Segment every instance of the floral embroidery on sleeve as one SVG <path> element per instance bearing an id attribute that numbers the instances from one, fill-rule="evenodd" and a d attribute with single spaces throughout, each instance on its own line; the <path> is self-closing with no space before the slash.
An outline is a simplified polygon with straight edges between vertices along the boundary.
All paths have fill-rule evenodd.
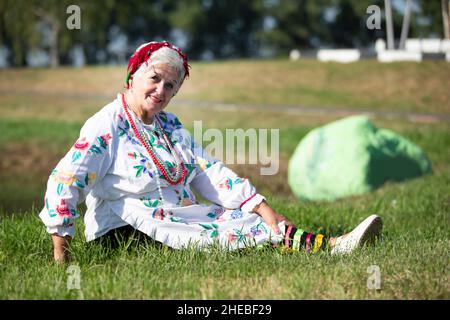
<path id="1" fill-rule="evenodd" d="M 84 151 L 86 151 L 89 147 L 89 142 L 87 142 L 85 137 L 82 137 L 77 140 L 73 146 L 74 151 L 72 155 L 72 164 L 76 162 L 81 156 L 81 152 Z"/>
<path id="2" fill-rule="evenodd" d="M 112 137 L 110 133 L 96 137 L 96 143 L 91 144 L 87 141 L 85 137 L 82 137 L 77 140 L 73 146 L 74 151 L 71 158 L 72 159 L 71 163 L 73 164 L 77 162 L 81 157 L 83 152 L 87 151 L 88 154 L 102 154 L 104 150 L 106 150 Z"/>
<path id="3" fill-rule="evenodd" d="M 72 219 L 78 215 L 78 213 L 76 209 L 70 209 L 66 203 L 66 199 L 61 199 L 60 204 L 56 206 L 56 209 L 51 209 L 47 198 L 45 198 L 45 203 L 47 210 L 48 213 L 51 218 L 58 216 L 62 217 L 63 221 L 62 225 L 65 226 L 71 226 L 72 224 Z"/>
<path id="4" fill-rule="evenodd" d="M 69 187 L 70 186 L 76 186 L 80 188 L 84 188 L 94 181 L 95 181 L 96 177 L 96 172 L 90 173 L 86 173 L 83 179 L 77 179 L 76 174 L 72 172 L 59 171 L 54 169 L 50 175 L 54 182 L 57 183 L 57 195 L 61 195 L 62 191 L 65 186 Z"/>
<path id="5" fill-rule="evenodd" d="M 230 178 L 226 178 L 221 182 L 218 185 L 219 189 L 221 189 L 232 190 L 233 186 L 240 183 L 244 182 L 247 179 L 243 179 L 238 177 L 234 181 Z"/>
<path id="6" fill-rule="evenodd" d="M 233 212 L 231 214 L 231 219 L 239 219 L 243 217 L 243 212 L 239 209 L 235 209 L 237 210 L 233 210 Z"/>
<path id="7" fill-rule="evenodd" d="M 219 218 L 220 220 L 221 215 L 225 212 L 225 208 L 221 207 L 217 207 L 212 210 L 212 211 L 207 214 L 208 217 L 212 219 L 217 219 L 215 220 L 220 221 Z"/>
<path id="8" fill-rule="evenodd" d="M 112 137 L 111 138 L 111 134 L 108 133 L 108 134 L 97 137 L 97 141 L 98 145 L 96 144 L 92 144 L 90 150 L 89 148 L 89 152 L 97 154 L 102 154 L 104 149 L 105 151 L 108 147 L 109 141 Z"/>
<path id="9" fill-rule="evenodd" d="M 197 156 L 197 162 L 202 171 L 204 171 L 212 165 L 212 164 L 205 159 L 201 157 Z"/>

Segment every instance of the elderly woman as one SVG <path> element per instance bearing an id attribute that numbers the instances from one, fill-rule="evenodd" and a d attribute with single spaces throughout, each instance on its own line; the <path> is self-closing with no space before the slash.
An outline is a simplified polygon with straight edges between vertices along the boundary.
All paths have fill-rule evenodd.
<path id="1" fill-rule="evenodd" d="M 239 177 L 221 162 L 210 157 L 193 139 L 174 114 L 164 111 L 169 102 L 177 93 L 189 73 L 187 57 L 180 49 L 167 42 L 150 42 L 139 47 L 129 61 L 125 92 L 117 95 L 115 99 L 86 121 L 76 142 L 51 173 L 48 181 L 44 207 L 39 216 L 52 236 L 55 261 L 66 261 L 68 243 L 75 235 L 75 221 L 80 216 L 76 205 L 85 200 L 87 208 L 84 216 L 86 241 L 122 233 L 134 233 L 176 249 L 192 246 L 202 249 L 213 243 L 230 250 L 267 243 L 278 244 L 291 250 L 317 251 L 323 248 L 330 248 L 332 253 L 348 253 L 378 235 L 383 225 L 379 216 L 371 215 L 349 234 L 336 238 L 326 238 L 320 234 L 315 235 L 294 227 L 291 222 L 271 208 L 262 195 L 258 194 L 249 180 Z M 196 191 L 211 204 L 203 204 L 198 202 L 192 190 Z"/>

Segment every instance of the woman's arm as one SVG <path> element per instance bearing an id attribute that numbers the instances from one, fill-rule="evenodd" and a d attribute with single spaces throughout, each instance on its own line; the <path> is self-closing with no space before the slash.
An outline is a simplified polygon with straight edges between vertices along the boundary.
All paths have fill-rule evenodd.
<path id="1" fill-rule="evenodd" d="M 52 239 L 54 256 L 55 260 L 59 262 L 65 262 L 68 257 L 67 251 L 68 243 L 75 234 L 75 222 L 80 216 L 77 207 L 84 199 L 97 182 L 104 177 L 112 162 L 113 156 L 113 138 L 115 134 L 112 120 L 106 115 L 98 113 L 86 122 L 80 131 L 80 136 L 72 147 L 53 169 L 47 183 L 47 187 L 44 199 L 45 205 L 39 215 Z"/>
<path id="2" fill-rule="evenodd" d="M 272 229 L 276 234 L 280 234 L 280 231 L 278 225 L 279 222 L 284 221 L 286 225 L 293 225 L 292 222 L 283 216 L 279 214 L 269 206 L 267 202 L 264 200 L 252 210 L 254 212 L 258 214 L 259 214 Z"/>

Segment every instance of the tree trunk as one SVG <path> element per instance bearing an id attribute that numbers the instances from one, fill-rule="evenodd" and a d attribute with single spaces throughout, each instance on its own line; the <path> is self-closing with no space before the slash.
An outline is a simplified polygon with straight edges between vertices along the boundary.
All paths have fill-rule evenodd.
<path id="1" fill-rule="evenodd" d="M 450 13 L 450 1 L 448 0 L 441 0 L 442 8 L 443 21 L 444 37 L 446 39 L 450 39 L 450 17 L 449 19 Z"/>
<path id="2" fill-rule="evenodd" d="M 53 15 L 39 8 L 36 13 L 43 21 L 49 25 L 51 30 L 50 41 L 49 55 L 50 61 L 50 67 L 54 68 L 58 67 L 60 63 L 59 58 L 59 52 L 58 37 L 60 29 L 60 24 L 57 18 Z"/>
<path id="3" fill-rule="evenodd" d="M 51 30 L 50 51 L 50 65 L 53 69 L 54 68 L 58 67 L 60 63 L 59 58 L 58 36 L 59 32 L 59 24 L 52 24 L 51 26 Z"/>

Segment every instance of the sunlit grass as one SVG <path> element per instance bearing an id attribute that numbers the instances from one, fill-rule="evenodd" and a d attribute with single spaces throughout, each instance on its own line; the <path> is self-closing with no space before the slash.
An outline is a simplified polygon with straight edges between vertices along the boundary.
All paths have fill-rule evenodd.
<path id="1" fill-rule="evenodd" d="M 450 175 L 447 173 L 437 177 L 430 176 L 413 181 L 406 185 L 391 185 L 370 195 L 331 203 L 317 203 L 305 204 L 287 203 L 281 198 L 270 196 L 269 201 L 296 223 L 309 230 L 337 234 L 348 231 L 368 214 L 376 212 L 383 216 L 385 222 L 384 239 L 374 247 L 366 248 L 350 256 L 332 256 L 325 252 L 314 255 L 302 254 L 283 254 L 278 251 L 253 249 L 240 252 L 225 252 L 218 250 L 203 252 L 192 250 L 176 251 L 160 249 L 152 246 L 144 247 L 132 242 L 124 243 L 117 249 L 109 251 L 99 245 L 86 243 L 82 236 L 83 222 L 77 224 L 78 235 L 71 246 L 72 257 L 71 264 L 80 267 L 81 289 L 84 299 L 312 299 L 356 299 L 377 298 L 414 299 L 449 299 L 449 249 L 448 197 L 442 185 L 450 183 Z M 0 225 L 0 288 L 0 299 L 12 298 L 76 299 L 81 296 L 78 290 L 68 290 L 67 283 L 70 275 L 66 273 L 68 265 L 59 268 L 51 262 L 51 243 L 37 216 L 36 211 L 3 219 Z M 381 273 L 381 290 L 374 290 L 367 288 L 368 273 L 367 268 L 373 265 L 379 266 Z"/>

